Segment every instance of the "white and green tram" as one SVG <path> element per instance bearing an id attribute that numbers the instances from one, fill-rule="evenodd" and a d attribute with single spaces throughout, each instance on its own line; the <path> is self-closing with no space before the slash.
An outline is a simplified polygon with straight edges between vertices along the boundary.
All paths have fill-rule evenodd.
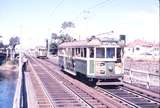
<path id="1" fill-rule="evenodd" d="M 83 76 L 89 80 L 89 81 L 93 81 L 96 82 L 96 85 L 122 85 L 121 80 L 123 76 L 122 69 L 122 50 L 122 45 L 118 44 L 120 43 L 120 40 L 111 39 L 107 38 L 108 39 L 103 39 L 95 38 L 95 37 L 90 39 L 81 41 L 65 42 L 60 45 L 59 44 L 58 52 L 59 62 L 59 66 L 66 72 L 73 75 L 78 76 Z"/>

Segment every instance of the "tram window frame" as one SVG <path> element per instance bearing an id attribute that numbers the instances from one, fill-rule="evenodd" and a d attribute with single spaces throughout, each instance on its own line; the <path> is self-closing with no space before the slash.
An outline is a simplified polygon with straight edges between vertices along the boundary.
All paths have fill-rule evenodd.
<path id="1" fill-rule="evenodd" d="M 81 56 L 82 57 L 86 58 L 86 48 L 80 48 L 81 52 L 80 50 L 81 54 L 80 52 Z"/>
<path id="2" fill-rule="evenodd" d="M 89 50 L 89 56 L 90 58 L 94 58 L 94 54 L 95 56 L 94 52 L 95 53 L 94 51 L 94 47 L 90 47 Z"/>
<path id="3" fill-rule="evenodd" d="M 76 49 L 72 48 L 72 56 L 75 56 L 75 50 Z"/>
<path id="4" fill-rule="evenodd" d="M 116 51 L 117 49 L 116 54 L 117 59 L 116 63 L 120 63 L 121 61 L 122 53 L 121 55 L 122 48 L 117 48 Z"/>
<path id="5" fill-rule="evenodd" d="M 76 57 L 80 57 L 81 55 L 80 56 L 81 52 L 80 54 L 80 48 L 76 48 Z"/>
<path id="6" fill-rule="evenodd" d="M 115 52 L 116 54 L 115 47 L 109 47 L 107 48 L 106 49 L 106 58 L 115 58 L 116 57 Z M 112 55 L 111 53 L 112 52 L 107 50 L 109 49 L 113 49 L 114 53 Z M 108 53 L 109 51 L 110 53 Z"/>
<path id="7" fill-rule="evenodd" d="M 103 47 L 97 47 L 96 50 L 96 58 L 105 58 L 105 48 Z"/>
<path id="8" fill-rule="evenodd" d="M 84 54 L 83 48 L 80 48 L 80 53 L 81 57 L 84 57 L 84 55 L 83 52 Z"/>
<path id="9" fill-rule="evenodd" d="M 69 55 L 69 50 L 70 49 L 66 48 L 66 55 Z"/>
<path id="10" fill-rule="evenodd" d="M 69 48 L 69 56 L 72 56 L 72 48 Z"/>
<path id="11" fill-rule="evenodd" d="M 86 58 L 87 53 L 87 49 L 85 47 L 84 49 L 84 57 Z"/>

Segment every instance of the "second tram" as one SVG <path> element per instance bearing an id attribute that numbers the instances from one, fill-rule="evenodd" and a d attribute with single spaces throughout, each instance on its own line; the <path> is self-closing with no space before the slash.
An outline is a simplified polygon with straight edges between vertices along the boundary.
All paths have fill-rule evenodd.
<path id="1" fill-rule="evenodd" d="M 121 79 L 123 78 L 122 65 L 122 57 L 123 49 L 122 44 L 120 45 L 121 40 L 116 40 L 112 38 L 100 39 L 95 37 L 87 40 L 81 41 L 66 42 L 61 44 L 59 47 L 58 51 L 59 63 L 60 67 L 66 72 L 76 76 L 83 76 L 89 80 L 90 81 L 92 81 L 96 83 L 96 85 L 120 85 L 122 84 Z"/>
<path id="2" fill-rule="evenodd" d="M 35 49 L 35 56 L 38 58 L 47 58 L 47 48 L 43 46 L 37 46 Z"/>

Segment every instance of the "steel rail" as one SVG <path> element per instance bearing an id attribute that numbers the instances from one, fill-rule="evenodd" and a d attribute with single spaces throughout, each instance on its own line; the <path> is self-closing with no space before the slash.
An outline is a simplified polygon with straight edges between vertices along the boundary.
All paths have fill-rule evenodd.
<path id="1" fill-rule="evenodd" d="M 147 96 L 141 95 L 139 94 L 141 93 L 136 93 L 135 91 L 126 89 L 127 88 L 121 87 L 117 89 L 106 89 L 98 87 L 96 89 L 101 92 L 105 93 L 106 94 L 110 94 L 112 96 L 117 98 L 117 100 L 119 100 L 123 102 L 125 102 L 130 106 L 132 106 L 136 108 L 146 108 L 144 107 L 149 108 L 159 108 L 160 106 L 159 102 L 156 101 L 150 98 L 145 97 Z"/>
<path id="2" fill-rule="evenodd" d="M 63 82 L 58 81 L 58 79 L 50 73 L 48 69 L 46 68 L 41 64 L 40 63 L 37 59 L 37 62 L 40 64 L 38 64 L 41 68 L 40 69 L 44 71 L 45 71 L 45 75 L 48 75 L 52 80 L 56 81 L 58 85 L 56 86 L 60 85 L 60 86 L 62 90 L 62 86 L 65 91 L 66 92 L 68 92 L 69 95 L 67 95 L 72 97 L 70 97 L 72 100 L 73 102 L 73 98 L 77 103 L 71 102 L 70 102 L 73 108 L 73 104 L 74 105 L 78 104 L 76 103 L 82 104 L 78 106 L 80 106 L 85 108 L 89 108 L 93 107 L 91 106 L 85 102 L 78 96 L 72 93 L 74 92 L 71 91 L 66 87 L 61 83 Z M 55 97 L 50 95 L 53 94 L 50 90 L 49 92 L 49 86 L 47 90 L 47 86 L 46 88 L 50 99 L 51 99 L 54 106 L 54 107 L 58 107 L 54 105 L 58 104 L 55 102 L 57 101 L 52 98 Z M 64 97 L 62 98 L 67 98 L 65 97 L 66 95 L 67 96 L 65 92 L 64 95 L 63 93 Z M 61 104 L 61 106 L 64 106 L 62 104 L 66 104 L 64 103 Z M 43 76 L 38 76 L 41 77 Z M 43 82 L 45 85 L 44 81 Z M 52 83 L 54 84 L 53 81 Z M 63 100 L 66 101 L 68 100 Z M 56 95 L 55 93 L 54 95 Z M 61 95 L 60 93 L 59 95 Z M 44 76 L 44 73 L 43 74 Z M 42 81 L 42 78 L 41 79 Z M 60 108 L 60 105 L 59 106 Z M 77 106 L 74 106 L 75 107 Z"/>
<path id="3" fill-rule="evenodd" d="M 51 102 L 49 94 L 48 94 L 46 89 L 43 84 L 36 72 L 33 66 L 33 61 L 35 64 L 35 61 L 33 59 L 29 58 L 30 62 L 29 60 L 29 65 L 31 69 L 31 70 L 35 76 L 37 81 L 38 81 L 40 87 L 47 98 L 47 101 L 49 101 L 50 107 L 54 108 L 53 103 Z M 43 104 L 42 106 L 44 106 Z M 32 77 L 33 77 L 33 76 L 32 75 Z M 40 104 L 40 106 L 41 106 L 41 105 Z"/>
<path id="4" fill-rule="evenodd" d="M 97 94 L 99 95 L 95 95 L 98 96 L 96 98 L 100 99 L 101 101 L 103 97 L 104 101 L 103 99 L 104 104 L 108 104 L 108 107 L 111 107 L 114 108 L 112 107 L 116 108 L 114 107 L 118 108 L 116 107 L 120 108 L 124 108 L 127 106 L 120 103 L 116 102 L 109 97 L 107 97 L 99 93 Z M 47 63 L 41 63 L 44 65 L 48 68 L 51 68 L 47 66 L 49 66 L 49 64 L 51 65 L 52 63 L 52 67 L 51 70 L 54 71 L 52 70 L 56 71 L 56 70 L 53 66 L 55 65 L 57 68 L 57 64 L 54 63 L 48 60 L 43 60 L 43 62 L 45 61 L 49 63 L 47 65 Z M 88 90 L 86 89 L 87 87 L 84 83 L 86 92 Z M 58 72 L 56 73 L 58 74 L 62 74 L 64 73 Z M 74 80 L 74 82 L 77 82 L 77 80 Z M 68 76 L 66 79 L 68 80 Z M 94 92 L 96 91 L 97 92 L 95 89 Z M 94 96 L 93 96 L 94 98 L 96 97 Z M 92 92 L 91 94 L 93 94 Z M 71 81 L 72 83 L 72 80 Z"/>

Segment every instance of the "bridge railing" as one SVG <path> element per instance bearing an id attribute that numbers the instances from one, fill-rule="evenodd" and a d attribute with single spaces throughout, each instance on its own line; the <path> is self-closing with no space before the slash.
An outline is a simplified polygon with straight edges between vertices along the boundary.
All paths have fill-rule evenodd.
<path id="1" fill-rule="evenodd" d="M 22 102 L 21 104 L 22 100 L 22 96 L 21 98 L 22 92 L 22 59 L 21 54 L 20 52 L 19 63 L 19 67 L 18 72 L 19 70 L 18 75 L 16 86 L 16 89 L 13 102 L 13 108 L 21 108 L 22 104 L 21 106 Z"/>
<path id="2" fill-rule="evenodd" d="M 133 83 L 137 83 L 142 84 L 146 86 L 148 88 L 152 86 L 159 86 L 160 82 L 159 84 L 160 79 L 158 78 L 160 78 L 160 74 L 159 74 L 160 72 L 158 71 L 157 70 L 157 74 L 152 72 L 139 70 L 134 69 L 130 69 L 124 68 L 124 81 L 126 82 Z"/>
<path id="3" fill-rule="evenodd" d="M 19 71 L 17 80 L 16 89 L 13 102 L 13 108 L 38 108 L 37 101 L 35 95 L 34 87 L 33 87 L 29 72 L 28 71 L 24 65 L 24 58 L 25 58 L 20 52 L 19 61 Z"/>

